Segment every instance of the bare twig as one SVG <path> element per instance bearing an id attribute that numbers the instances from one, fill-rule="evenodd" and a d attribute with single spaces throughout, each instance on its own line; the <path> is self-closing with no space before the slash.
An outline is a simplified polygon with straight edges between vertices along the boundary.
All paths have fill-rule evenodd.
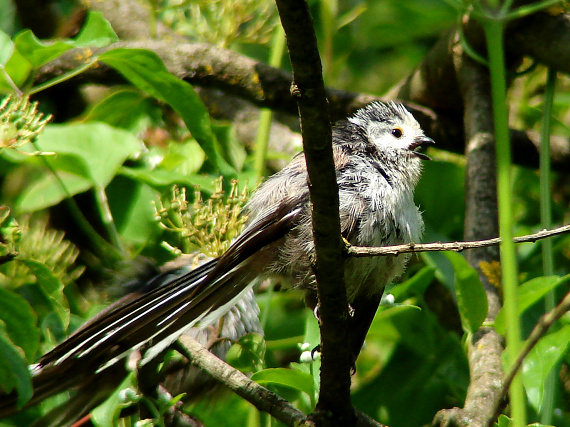
<path id="1" fill-rule="evenodd" d="M 524 360 L 542 337 L 546 334 L 549 328 L 561 317 L 570 310 L 570 291 L 557 306 L 552 310 L 544 314 L 537 323 L 528 338 L 525 342 L 516 360 L 504 379 L 501 392 L 502 399 L 496 402 L 493 418 L 488 423 L 489 427 L 492 427 L 494 422 L 500 414 L 506 402 L 504 398 L 507 394 L 512 381 L 515 376 L 522 366 Z"/>
<path id="2" fill-rule="evenodd" d="M 268 413 L 277 419 L 290 426 L 307 426 L 312 425 L 305 423 L 306 415 L 294 407 L 288 402 L 269 390 L 248 378 L 246 375 L 235 369 L 211 353 L 203 346 L 195 340 L 187 335 L 182 335 L 178 340 L 178 350 L 191 360 L 194 364 L 217 380 L 225 385 L 237 394 L 251 403 L 260 410 Z"/>
<path id="3" fill-rule="evenodd" d="M 436 243 L 416 244 L 414 243 L 381 247 L 369 247 L 347 246 L 346 251 L 349 256 L 359 257 L 397 255 L 404 253 L 410 253 L 446 251 L 460 252 L 469 249 L 481 248 L 482 247 L 499 245 L 501 241 L 500 237 L 486 240 L 443 243 L 438 242 Z M 512 240 L 516 243 L 522 243 L 535 242 L 538 240 L 563 234 L 570 232 L 570 225 L 566 225 L 550 230 L 543 230 L 534 234 L 516 237 Z"/>

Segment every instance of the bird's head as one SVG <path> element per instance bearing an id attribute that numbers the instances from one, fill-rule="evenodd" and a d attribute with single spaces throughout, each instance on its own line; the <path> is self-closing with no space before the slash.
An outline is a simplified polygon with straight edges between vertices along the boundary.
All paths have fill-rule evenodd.
<path id="1" fill-rule="evenodd" d="M 418 122 L 406 108 L 401 104 L 392 102 L 384 103 L 376 101 L 359 110 L 352 116 L 348 120 L 363 130 L 369 143 L 373 144 L 378 151 L 382 152 L 386 152 L 390 151 L 404 155 L 408 158 L 417 158 L 430 161 L 430 157 L 423 153 L 418 151 L 422 147 L 426 145 L 435 144 L 433 140 L 425 135 Z"/>

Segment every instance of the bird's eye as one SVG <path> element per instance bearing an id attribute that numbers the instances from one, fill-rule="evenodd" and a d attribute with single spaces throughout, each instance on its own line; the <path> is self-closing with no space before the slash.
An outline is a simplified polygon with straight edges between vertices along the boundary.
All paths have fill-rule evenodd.
<path id="1" fill-rule="evenodd" d="M 391 130 L 391 134 L 396 138 L 401 138 L 403 134 L 403 132 L 401 128 L 397 127 Z"/>

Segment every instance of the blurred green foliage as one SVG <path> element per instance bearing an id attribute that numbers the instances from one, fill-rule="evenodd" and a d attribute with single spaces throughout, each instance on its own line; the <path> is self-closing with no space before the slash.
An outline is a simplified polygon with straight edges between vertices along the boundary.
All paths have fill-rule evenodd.
<path id="1" fill-rule="evenodd" d="M 35 130 L 20 137 L 15 147 L 0 146 L 0 204 L 11 208 L 1 208 L 0 323 L 0 388 L 18 391 L 22 402 L 32 391 L 26 367 L 104 304 L 109 277 L 124 277 L 124 270 L 141 254 L 161 264 L 181 252 L 203 251 L 216 256 L 242 225 L 237 213 L 246 196 L 229 182 L 238 177 L 241 188 L 254 186 L 253 156 L 237 139 L 233 123 L 214 121 L 191 86 L 171 75 L 156 55 L 148 51 L 120 48 L 95 57 L 89 48 L 113 43 L 118 38 L 101 14 L 91 13 L 78 37 L 47 44 L 19 25 L 12 1 L 0 0 L 0 95 L 37 94 L 41 114 L 22 102 L 22 116 L 28 114 Z M 414 258 L 400 284 L 392 287 L 373 323 L 353 377 L 354 406 L 392 427 L 429 424 L 438 410 L 462 405 L 470 381 L 464 339 L 479 325 L 486 310 L 478 279 L 460 258 L 433 253 Z M 342 1 L 311 1 L 327 85 L 359 92 L 381 94 L 411 72 L 438 39 L 457 19 L 457 12 L 445 2 L 436 0 Z M 317 393 L 319 362 L 299 362 L 302 342 L 313 348 L 319 340 L 316 323 L 297 292 L 270 292 L 263 286 L 258 297 L 264 322 L 265 342 L 249 337 L 232 350 L 237 365 L 256 374 L 255 378 L 305 411 L 313 409 Z M 182 1 L 167 0 L 151 4 L 156 19 L 191 40 L 214 43 L 267 61 L 271 36 L 278 20 L 272 1 Z M 450 241 L 462 239 L 464 216 L 464 158 L 434 151 L 415 194 L 426 221 L 426 241 Z M 539 245 L 526 244 L 519 247 L 523 330 L 525 337 L 543 312 L 544 289 L 553 289 L 559 297 L 568 291 L 569 237 L 554 238 L 556 277 L 543 277 Z M 54 103 L 48 91 L 99 61 L 113 68 L 127 80 L 127 84 L 100 89 L 72 119 L 44 124 Z M 525 379 L 531 417 L 538 419 L 539 404 L 547 366 L 564 366 L 568 375 L 568 316 L 564 316 L 527 359 Z M 268 419 L 234 394 L 224 394 L 214 402 L 206 400 L 192 403 L 187 409 L 210 426 L 227 425 L 227 413 L 235 425 L 266 425 Z M 525 129 L 539 128 L 545 71 L 540 68 L 515 80 L 510 95 L 514 126 Z M 513 192 L 516 235 L 539 231 L 539 179 L 536 171 L 515 167 Z M 38 87 L 32 84 L 34 71 L 73 47 L 85 48 L 84 64 L 77 70 Z M 569 176 L 560 172 L 553 177 L 553 224 L 568 223 Z M 556 98 L 554 132 L 568 136 L 569 78 L 561 77 Z M 94 416 L 95 425 L 106 425 L 123 403 L 116 393 Z M 558 382 L 557 421 L 561 425 L 569 419 L 569 391 Z M 17 121 L 1 115 L 0 135 L 12 135 Z M 53 1 L 66 14 L 73 9 L 70 1 Z M 39 411 L 21 415 L 30 421 Z M 46 404 L 42 411 L 49 411 L 56 401 Z M 124 384 L 134 385 L 135 380 L 129 377 Z M 231 200 L 221 197 L 223 187 Z M 32 154 L 55 152 L 57 156 Z"/>

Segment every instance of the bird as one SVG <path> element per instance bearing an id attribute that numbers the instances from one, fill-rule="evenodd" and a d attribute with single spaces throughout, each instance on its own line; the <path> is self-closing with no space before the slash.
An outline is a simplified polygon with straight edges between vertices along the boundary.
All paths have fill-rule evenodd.
<path id="1" fill-rule="evenodd" d="M 243 213 L 248 219 L 243 231 L 220 257 L 206 262 L 196 269 L 162 273 L 152 279 L 141 289 L 110 306 L 41 358 L 32 368 L 35 400 L 80 384 L 84 376 L 100 374 L 118 364 L 134 351 L 145 349 L 140 364 L 146 364 L 167 348 L 187 329 L 210 325 L 234 307 L 258 282 L 267 278 L 278 278 L 288 287 L 305 291 L 307 301 L 316 301 L 316 282 L 312 266 L 315 259 L 307 169 L 303 153 L 299 153 L 286 167 L 262 183 L 245 206 Z M 424 228 L 421 212 L 414 202 L 414 190 L 421 174 L 423 160 L 431 159 L 419 149 L 435 142 L 424 132 L 415 118 L 401 103 L 374 101 L 332 126 L 333 153 L 339 196 L 339 209 L 342 237 L 354 246 L 381 246 L 419 242 Z M 345 264 L 345 282 L 351 317 L 350 345 L 354 358 L 358 356 L 386 285 L 402 274 L 409 258 L 408 253 L 389 257 L 347 258 Z M 310 303 L 312 309 L 318 310 L 316 303 Z"/>

